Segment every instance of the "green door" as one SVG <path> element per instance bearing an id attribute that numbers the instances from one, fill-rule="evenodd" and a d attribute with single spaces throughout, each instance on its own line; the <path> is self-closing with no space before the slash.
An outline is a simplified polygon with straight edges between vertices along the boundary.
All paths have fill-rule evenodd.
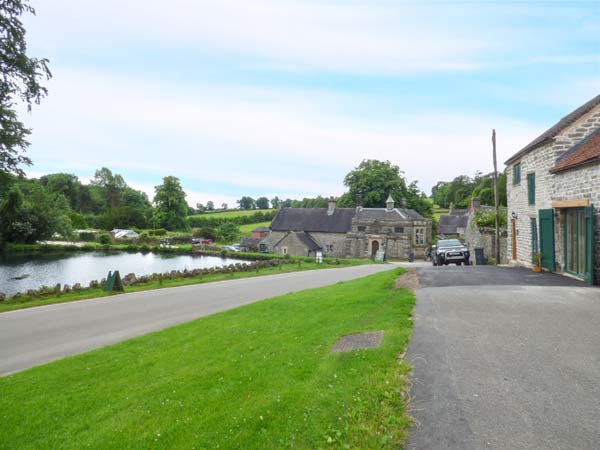
<path id="1" fill-rule="evenodd" d="M 539 226 L 540 230 L 539 237 L 540 251 L 542 254 L 542 266 L 551 271 L 555 271 L 554 230 L 554 216 L 553 209 L 548 209 L 546 210 L 539 210 Z"/>
<path id="2" fill-rule="evenodd" d="M 594 249 L 595 245 L 594 238 L 594 210 L 593 205 L 585 208 L 585 224 L 586 266 L 585 279 L 588 284 L 593 285 L 594 283 Z"/>

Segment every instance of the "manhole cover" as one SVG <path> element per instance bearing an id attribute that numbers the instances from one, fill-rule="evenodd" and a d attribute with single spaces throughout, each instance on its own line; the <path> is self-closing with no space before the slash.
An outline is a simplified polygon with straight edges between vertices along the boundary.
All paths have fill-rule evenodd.
<path id="1" fill-rule="evenodd" d="M 345 352 L 357 349 L 372 348 L 380 347 L 379 346 L 384 333 L 383 331 L 374 331 L 376 332 L 371 332 L 356 334 L 345 336 L 339 339 L 332 349 L 332 353 Z"/>

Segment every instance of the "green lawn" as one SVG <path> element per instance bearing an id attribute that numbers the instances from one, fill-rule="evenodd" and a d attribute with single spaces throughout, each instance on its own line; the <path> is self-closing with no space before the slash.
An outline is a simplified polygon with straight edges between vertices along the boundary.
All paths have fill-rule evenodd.
<path id="1" fill-rule="evenodd" d="M 267 222 L 263 222 L 250 224 L 240 225 L 240 230 L 242 234 L 242 236 L 249 236 L 251 235 L 251 231 L 259 227 L 263 226 L 268 228 L 271 224 L 270 220 Z"/>
<path id="2" fill-rule="evenodd" d="M 397 449 L 402 442 L 409 423 L 401 391 L 405 389 L 409 365 L 397 359 L 406 347 L 411 330 L 410 316 L 414 301 L 413 293 L 392 288 L 399 268 L 365 278 L 318 289 L 298 292 L 252 304 L 98 350 L 52 363 L 0 379 L 0 405 L 1 415 L 0 448 L 11 449 L 285 449 Z M 329 351 L 340 335 L 384 329 L 385 335 L 380 348 L 333 354 Z"/>
<path id="3" fill-rule="evenodd" d="M 200 214 L 192 215 L 188 217 L 212 218 L 230 218 L 234 217 L 251 215 L 258 212 L 272 212 L 274 209 L 255 209 L 253 210 L 234 210 L 223 212 L 219 212 Z"/>

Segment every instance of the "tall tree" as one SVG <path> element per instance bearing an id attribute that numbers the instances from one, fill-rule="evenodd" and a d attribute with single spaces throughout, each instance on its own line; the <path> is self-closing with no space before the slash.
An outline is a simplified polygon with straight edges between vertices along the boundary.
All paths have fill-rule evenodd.
<path id="1" fill-rule="evenodd" d="M 268 198 L 267 198 L 263 196 L 256 199 L 256 207 L 259 209 L 269 209 L 270 206 Z"/>
<path id="2" fill-rule="evenodd" d="M 0 4 L 0 69 L 2 76 L 0 80 L 0 171 L 24 175 L 19 165 L 31 165 L 31 161 L 24 153 L 29 145 L 26 137 L 32 132 L 18 118 L 15 108 L 18 100 L 24 102 L 30 111 L 33 103 L 39 104 L 42 98 L 47 95 L 47 89 L 41 85 L 40 81 L 51 77 L 47 59 L 39 59 L 27 56 L 27 47 L 25 37 L 26 31 L 21 21 L 21 16 L 25 13 L 35 14 L 34 9 L 28 4 L 28 0 L 2 0 Z"/>
<path id="3" fill-rule="evenodd" d="M 244 196 L 239 200 L 237 202 L 239 205 L 240 209 L 244 210 L 248 210 L 255 209 L 256 207 L 256 203 L 254 199 L 248 196 Z"/>
<path id="4" fill-rule="evenodd" d="M 399 167 L 387 161 L 371 160 L 363 160 L 357 167 L 346 175 L 343 183 L 350 189 L 338 201 L 339 207 L 352 207 L 356 205 L 356 199 L 361 197 L 363 207 L 384 207 L 389 194 L 396 202 L 396 207 L 400 206 L 400 202 L 405 198 L 408 207 L 414 209 L 428 218 L 432 215 L 432 204 L 419 189 L 416 182 L 408 183 Z"/>
<path id="5" fill-rule="evenodd" d="M 155 187 L 154 206 L 155 204 L 154 218 L 158 225 L 168 230 L 185 230 L 189 229 L 189 225 L 186 219 L 188 211 L 188 206 L 185 199 L 186 195 L 181 186 L 180 181 L 177 177 L 168 176 L 163 178 L 163 183 Z"/>
<path id="6" fill-rule="evenodd" d="M 275 196 L 275 197 L 271 199 L 271 204 L 272 208 L 276 209 L 279 208 L 281 201 L 278 196 Z"/>
<path id="7" fill-rule="evenodd" d="M 208 201 L 206 205 L 207 210 L 212 211 L 215 209 L 214 204 L 214 202 L 212 201 Z"/>
<path id="8" fill-rule="evenodd" d="M 112 208 L 119 206 L 119 202 L 120 192 L 128 186 L 121 175 L 117 174 L 113 174 L 111 170 L 105 167 L 103 167 L 96 171 L 94 177 L 90 183 L 93 186 L 100 188 L 107 204 Z"/>

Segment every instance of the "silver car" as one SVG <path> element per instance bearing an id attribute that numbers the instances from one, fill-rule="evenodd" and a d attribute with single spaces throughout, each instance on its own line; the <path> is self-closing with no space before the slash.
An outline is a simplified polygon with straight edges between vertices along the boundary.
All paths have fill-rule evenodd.
<path id="1" fill-rule="evenodd" d="M 466 265 L 470 265 L 470 253 L 467 247 L 458 239 L 446 239 L 444 240 L 439 240 L 432 252 L 432 261 L 434 266 L 453 264 L 460 265 L 464 264 Z"/>

